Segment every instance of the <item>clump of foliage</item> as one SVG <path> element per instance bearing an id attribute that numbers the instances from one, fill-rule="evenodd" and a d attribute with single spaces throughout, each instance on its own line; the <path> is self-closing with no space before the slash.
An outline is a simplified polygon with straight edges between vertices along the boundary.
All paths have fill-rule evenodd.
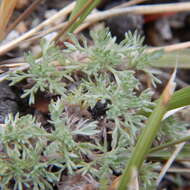
<path id="1" fill-rule="evenodd" d="M 12 85 L 21 81 L 28 78 L 32 79 L 35 84 L 30 88 L 29 89 L 25 89 L 25 91 L 22 97 L 30 96 L 29 100 L 29 104 L 35 103 L 34 102 L 34 97 L 36 93 L 40 90 L 41 92 L 45 91 L 49 91 L 50 93 L 63 94 L 65 91 L 65 86 L 64 82 L 62 82 L 63 77 L 65 77 L 69 76 L 70 71 L 69 69 L 65 70 L 58 70 L 55 66 L 58 61 L 61 65 L 65 61 L 64 57 L 60 50 L 56 47 L 49 44 L 42 40 L 41 44 L 42 52 L 42 57 L 36 61 L 35 57 L 30 54 L 29 53 L 26 57 L 26 61 L 30 64 L 30 67 L 28 71 L 24 73 L 22 72 L 18 72 L 12 76 Z"/>
<path id="2" fill-rule="evenodd" d="M 111 175 L 115 173 L 121 174 L 130 155 L 139 133 L 144 126 L 145 116 L 141 114 L 140 110 L 151 111 L 149 108 L 153 103 L 151 101 L 152 92 L 148 89 L 141 92 L 139 90 L 142 84 L 135 76 L 136 70 L 142 70 L 151 75 L 146 69 L 153 59 L 158 58 L 158 53 L 147 53 L 143 44 L 143 39 L 136 33 L 132 35 L 131 33 L 126 34 L 126 39 L 117 45 L 115 38 L 111 36 L 110 32 L 106 29 L 90 34 L 95 45 L 88 47 L 85 37 L 81 43 L 72 35 L 70 35 L 73 43 L 65 43 L 67 48 L 63 52 L 51 44 L 43 42 L 42 47 L 42 59 L 36 60 L 30 53 L 26 58 L 31 67 L 25 72 L 20 71 L 11 75 L 12 85 L 24 79 L 31 78 L 34 82 L 32 87 L 24 91 L 23 97 L 29 96 L 29 103 L 34 103 L 36 91 L 44 91 L 60 97 L 57 100 L 52 102 L 49 107 L 51 131 L 46 131 L 31 115 L 8 117 L 3 128 L 1 125 L 0 136 L 2 150 L 0 154 L 0 170 L 3 171 L 0 175 L 0 183 L 3 188 L 9 187 L 13 185 L 15 189 L 51 189 L 59 182 L 61 174 L 64 170 L 69 176 L 78 173 L 90 175 L 100 183 L 100 189 L 110 183 Z M 145 189 L 152 187 L 152 183 L 155 179 L 155 175 L 151 173 L 154 167 L 151 163 L 144 166 L 149 169 L 149 173 L 142 174 L 140 182 Z M 71 114 L 71 107 L 75 110 Z"/>

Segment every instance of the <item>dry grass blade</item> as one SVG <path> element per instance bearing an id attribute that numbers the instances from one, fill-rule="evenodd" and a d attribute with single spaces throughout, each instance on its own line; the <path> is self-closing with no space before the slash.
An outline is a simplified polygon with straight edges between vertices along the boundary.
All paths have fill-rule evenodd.
<path id="1" fill-rule="evenodd" d="M 89 16 L 86 20 L 87 22 L 91 22 L 93 23 L 112 17 L 130 13 L 141 14 L 151 14 L 169 12 L 180 12 L 189 11 L 190 9 L 190 4 L 189 2 L 187 3 L 173 3 L 167 4 L 149 5 L 140 5 L 124 8 L 116 8 L 112 9 L 101 12 L 95 13 Z"/>
<path id="2" fill-rule="evenodd" d="M 87 26 L 81 25 L 82 28 L 88 27 L 88 25 L 92 24 L 99 21 L 115 16 L 121 15 L 129 13 L 144 14 L 150 14 L 157 13 L 170 12 L 174 11 L 175 12 L 181 12 L 190 10 L 190 3 L 186 2 L 188 3 L 173 3 L 161 5 L 148 5 L 136 6 L 124 8 L 116 8 L 109 10 L 101 12 L 95 13 L 87 17 L 86 22 L 90 23 L 89 24 L 83 23 Z M 0 55 L 4 54 L 10 50 L 16 47 L 18 44 L 34 35 L 35 35 L 35 33 L 40 31 L 43 27 L 48 25 L 53 22 L 57 19 L 63 14 L 65 15 L 69 13 L 74 7 L 75 3 L 71 3 L 67 8 L 65 8 L 51 18 L 45 21 L 41 24 L 35 28 L 31 30 L 19 38 L 1 47 L 0 48 Z M 189 44 L 185 44 L 183 45 L 188 45 L 189 47 Z M 77 30 L 80 31 L 80 29 Z M 54 31 L 56 30 L 51 30 Z"/>
<path id="3" fill-rule="evenodd" d="M 6 32 L 6 28 L 9 21 L 12 15 L 16 5 L 17 0 L 13 0 L 9 1 L 7 0 L 3 0 L 1 1 L 0 10 L 0 40 L 3 40 L 5 36 Z"/>
<path id="4" fill-rule="evenodd" d="M 133 0 L 125 3 L 120 4 L 122 5 L 116 6 L 114 7 L 110 9 L 110 10 L 114 9 L 127 7 L 138 4 L 149 0 Z M 77 33 L 78 33 L 87 28 L 94 23 L 90 22 L 87 22 L 78 27 L 76 31 L 74 32 Z"/>
<path id="5" fill-rule="evenodd" d="M 170 168 L 166 171 L 172 173 L 180 173 L 184 174 L 185 173 L 189 174 L 190 173 L 190 169 L 188 168 Z"/>
<path id="6" fill-rule="evenodd" d="M 102 12 L 99 11 L 88 16 L 85 21 L 87 21 L 85 23 L 79 26 L 75 32 L 77 33 L 83 30 L 91 25 L 95 23 L 106 19 L 111 17 L 125 14 L 129 13 L 144 14 L 149 14 L 166 12 L 177 11 L 181 11 L 179 12 L 190 10 L 190 3 L 176 3 L 161 5 L 155 5 L 135 6 L 126 8 L 128 4 L 128 6 L 130 6 L 129 1 L 126 5 L 125 3 L 125 8 L 115 8 L 115 7 L 106 11 L 102 11 Z M 49 31 L 45 31 L 42 35 L 34 37 L 34 39 L 36 39 L 51 32 L 59 30 L 62 26 L 63 28 L 66 23 L 63 23 L 53 28 L 50 28 Z M 184 48 L 186 46 L 190 47 L 190 42 L 189 44 L 185 44 L 185 43 L 180 46 L 182 46 L 181 48 Z M 169 47 L 171 50 L 169 51 L 171 51 L 176 48 L 174 47 Z M 151 48 L 149 51 L 157 50 L 158 49 Z M 130 1 L 132 3 L 138 2 L 136 1 L 132 2 Z M 180 48 L 180 47 L 175 47 L 178 48 Z"/>
<path id="7" fill-rule="evenodd" d="M 17 68 L 24 65 L 26 63 L 14 63 L 10 64 L 0 65 L 0 68 Z"/>
<path id="8" fill-rule="evenodd" d="M 172 52 L 173 51 L 185 49 L 190 47 L 190 41 L 186 41 L 188 42 L 179 43 L 171 45 L 159 47 L 154 48 L 150 48 L 146 51 L 151 52 L 158 50 L 162 50 L 161 49 L 165 51 L 166 52 Z"/>
<path id="9" fill-rule="evenodd" d="M 163 101 L 162 101 L 164 105 L 168 104 L 169 101 L 173 93 L 176 86 L 176 83 L 174 81 L 176 77 L 176 67 L 175 69 L 168 83 L 168 84 L 164 90 L 163 95 Z"/>
<path id="10" fill-rule="evenodd" d="M 36 33 L 34 37 L 32 37 L 25 41 L 33 41 L 38 39 L 50 33 L 55 31 L 59 31 L 61 28 L 66 27 L 64 26 L 68 23 L 65 22 L 63 23 L 62 23 L 54 27 L 52 27 L 48 29 L 45 31 L 40 32 Z M 83 24 L 76 29 L 73 33 L 76 34 L 87 28 L 92 24 L 88 22 L 87 22 Z"/>
<path id="11" fill-rule="evenodd" d="M 125 3 L 121 3 L 123 4 L 113 7 L 114 8 L 121 8 L 130 6 L 138 4 L 144 2 L 149 1 L 147 0 L 133 0 Z"/>

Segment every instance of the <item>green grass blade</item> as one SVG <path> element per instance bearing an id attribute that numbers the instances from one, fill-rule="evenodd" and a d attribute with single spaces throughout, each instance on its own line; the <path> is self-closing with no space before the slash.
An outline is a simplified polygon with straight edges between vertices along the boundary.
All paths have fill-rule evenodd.
<path id="1" fill-rule="evenodd" d="M 86 0 L 77 0 L 77 1 L 73 10 L 72 11 L 71 16 L 70 14 L 69 20 L 71 20 L 80 10 L 84 5 L 86 2 Z"/>
<path id="2" fill-rule="evenodd" d="M 178 108 L 185 106 L 190 105 L 190 86 L 183 88 L 175 92 L 171 98 L 168 105 L 167 110 L 167 111 Z"/>
<path id="3" fill-rule="evenodd" d="M 190 50 L 189 48 L 185 49 L 172 52 L 165 52 L 163 56 L 159 59 L 158 59 L 153 62 L 153 66 L 163 68 L 174 68 L 176 65 L 176 61 L 177 63 L 177 67 L 180 68 L 190 68 L 189 56 Z"/>
<path id="4" fill-rule="evenodd" d="M 101 1 L 102 0 L 94 0 L 89 8 L 87 9 L 86 10 L 73 25 L 69 28 L 68 32 L 73 32 L 85 19 L 90 13 Z M 71 20 L 81 9 L 87 2 L 86 0 L 78 0 L 76 4 L 74 9 L 73 10 L 69 19 Z"/>
<path id="5" fill-rule="evenodd" d="M 61 38 L 59 37 L 63 37 L 66 32 L 72 33 L 84 20 L 93 9 L 94 8 L 97 6 L 100 1 L 101 0 L 89 0 L 85 2 L 84 0 L 78 0 L 73 11 L 71 15 L 72 15 L 64 28 L 61 31 L 60 29 L 59 33 L 51 40 L 56 42 Z"/>
<path id="6" fill-rule="evenodd" d="M 162 101 L 159 101 L 159 102 L 154 110 L 151 115 L 147 124 L 139 138 L 136 146 L 130 160 L 129 161 L 126 168 L 125 169 L 122 177 L 119 186 L 118 190 L 126 190 L 127 185 L 130 181 L 131 176 L 133 169 L 134 168 L 139 169 L 145 159 L 153 140 L 155 137 L 159 129 L 160 123 L 163 117 L 167 110 L 166 106 L 164 106 L 162 105 Z"/>
<path id="7" fill-rule="evenodd" d="M 186 87 L 176 91 L 172 96 L 167 107 L 167 111 L 168 111 L 178 108 L 190 105 L 190 86 Z M 149 112 L 147 112 L 143 110 L 142 110 L 138 113 L 147 117 L 149 117 L 151 113 Z M 148 108 L 153 109 L 154 109 L 154 106 Z M 157 101 L 159 100 L 155 101 L 155 102 L 159 102 Z"/>

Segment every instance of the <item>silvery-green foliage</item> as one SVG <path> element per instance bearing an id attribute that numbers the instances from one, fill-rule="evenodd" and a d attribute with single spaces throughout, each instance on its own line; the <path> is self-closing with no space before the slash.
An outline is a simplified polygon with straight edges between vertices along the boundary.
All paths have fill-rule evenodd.
<path id="1" fill-rule="evenodd" d="M 126 33 L 125 39 L 119 44 L 116 43 L 116 38 L 111 36 L 108 28 L 106 29 L 95 32 L 91 31 L 90 35 L 93 39 L 94 45 L 89 47 L 85 38 L 84 37 L 82 45 L 80 44 L 74 35 L 70 34 L 71 39 L 74 43 L 74 45 L 65 41 L 65 45 L 69 48 L 64 52 L 74 52 L 78 51 L 86 55 L 89 59 L 88 64 L 83 64 L 83 69 L 89 74 L 93 74 L 101 70 L 107 70 L 109 71 L 116 67 L 122 64 L 128 68 L 139 69 L 145 69 L 149 65 L 151 65 L 151 60 L 157 59 L 161 55 L 161 51 L 150 53 L 145 52 L 146 46 L 143 46 L 144 39 L 136 32 L 133 34 L 130 32 Z"/>
<path id="2" fill-rule="evenodd" d="M 96 121 L 79 120 L 64 115 L 61 99 L 56 102 L 51 104 L 50 110 L 52 115 L 51 121 L 53 128 L 51 133 L 49 133 L 42 128 L 40 124 L 36 122 L 34 118 L 30 115 L 19 117 L 19 115 L 14 116 L 10 116 L 6 120 L 5 124 L 0 126 L 0 135 L 2 152 L 0 155 L 0 167 L 1 171 L 0 176 L 1 178 L 0 183 L 2 187 L 8 187 L 12 182 L 15 190 L 17 189 L 21 190 L 26 188 L 38 190 L 53 189 L 52 184 L 55 184 L 59 181 L 61 172 L 65 169 L 67 169 L 69 173 L 73 173 L 78 167 L 82 161 L 82 155 L 89 156 L 96 147 L 88 141 L 90 138 L 98 133 Z M 78 142 L 77 138 L 81 137 L 79 136 L 88 137 L 86 141 Z M 57 168 L 57 172 L 55 172 L 49 168 Z"/>
<path id="3" fill-rule="evenodd" d="M 10 116 L 6 119 L 5 124 L 0 126 L 0 135 L 2 151 L 0 155 L 0 176 L 1 178 L 0 183 L 2 187 L 6 189 L 11 182 L 14 184 L 13 187 L 14 190 L 18 189 L 20 190 L 33 187 L 33 189 L 37 190 L 48 189 L 53 189 L 51 183 L 56 183 L 59 179 L 57 174 L 49 171 L 48 168 L 51 164 L 51 161 L 42 161 L 42 153 L 47 143 L 47 139 L 45 137 L 47 133 L 35 120 L 31 115 L 27 115 L 20 118 L 18 114 L 14 117 Z"/>
<path id="4" fill-rule="evenodd" d="M 96 148 L 97 147 L 89 142 L 89 141 L 92 137 L 98 133 L 99 133 L 99 130 L 97 130 L 97 122 L 95 121 L 91 121 L 80 119 L 75 118 L 74 116 L 70 116 L 70 117 L 66 114 L 63 113 L 64 109 L 63 104 L 64 106 L 64 101 L 59 99 L 56 102 L 51 104 L 50 109 L 51 119 L 50 123 L 52 123 L 54 127 L 54 129 L 49 137 L 49 138 L 52 142 L 47 146 L 47 150 L 44 154 L 50 154 L 49 150 L 54 151 L 50 153 L 53 153 L 62 155 L 62 162 L 65 162 L 66 168 L 67 168 L 69 173 L 72 174 L 74 173 L 74 170 L 76 170 L 82 161 L 82 156 L 92 154 L 92 149 Z M 80 138 L 81 136 L 86 137 L 86 141 L 81 142 L 77 142 L 77 138 Z"/>
<path id="5" fill-rule="evenodd" d="M 174 116 L 170 116 L 170 117 L 166 119 L 163 121 L 162 121 L 160 130 L 158 134 L 158 137 L 156 138 L 163 140 L 168 140 L 166 141 L 172 140 L 176 140 L 183 137 L 187 135 L 187 127 L 190 125 L 187 123 L 182 121 L 178 121 Z"/>
<path id="6" fill-rule="evenodd" d="M 145 190 L 149 190 L 156 189 L 156 180 L 158 177 L 158 173 L 155 171 L 161 168 L 160 167 L 159 163 L 154 163 L 148 162 L 150 163 L 144 163 L 140 171 L 140 187 Z"/>
<path id="7" fill-rule="evenodd" d="M 36 91 L 44 91 L 61 96 L 56 101 L 51 103 L 50 108 L 50 119 L 49 123 L 53 126 L 51 132 L 47 132 L 38 125 L 38 127 L 32 127 L 37 125 L 34 119 L 27 116 L 8 120 L 19 127 L 18 131 L 11 129 L 9 133 L 1 132 L 0 136 L 4 141 L 3 147 L 7 155 L 7 150 L 11 151 L 9 145 L 9 140 L 15 140 L 14 136 L 19 143 L 13 147 L 17 154 L 19 155 L 23 148 L 23 155 L 26 149 L 26 156 L 31 150 L 31 155 L 38 156 L 33 162 L 39 169 L 38 177 L 42 176 L 48 180 L 42 182 L 36 177 L 36 189 L 47 189 L 59 179 L 61 171 L 66 170 L 70 175 L 79 172 L 84 175 L 88 173 L 104 185 L 110 183 L 109 178 L 114 172 L 121 173 L 127 161 L 130 156 L 139 134 L 144 126 L 144 122 L 147 118 L 139 113 L 141 110 L 150 111 L 152 93 L 149 89 L 140 92 L 141 82 L 135 75 L 137 70 L 142 70 L 151 75 L 150 71 L 146 70 L 147 66 L 151 64 L 151 60 L 156 59 L 160 54 L 160 52 L 152 53 L 147 53 L 146 48 L 143 44 L 143 39 L 136 33 L 127 33 L 125 38 L 120 44 L 116 44 L 116 40 L 107 29 L 90 33 L 94 44 L 88 47 L 87 41 L 84 37 L 81 44 L 74 35 L 70 34 L 72 43 L 65 42 L 67 49 L 61 51 L 53 45 L 48 43 L 43 43 L 42 48 L 42 58 L 38 61 L 31 55 L 26 56 L 31 68 L 25 72 L 19 72 L 10 76 L 13 85 L 14 84 L 24 79 L 31 78 L 34 82 L 32 88 L 24 91 L 23 97 L 29 96 L 29 103 L 33 103 Z M 79 118 L 66 112 L 65 104 L 85 104 L 86 108 L 93 108 L 99 100 L 107 102 L 106 115 L 99 118 L 93 118 L 89 119 Z M 153 179 L 153 175 L 147 175 L 142 172 L 142 189 L 147 189 Z M 14 177 L 12 173 L 2 178 L 5 180 L 4 184 L 8 184 Z M 102 119 L 111 122 L 112 126 L 104 127 L 100 128 Z M 49 166 L 58 168 L 58 173 L 52 173 L 51 170 L 46 170 Z M 5 171 L 7 167 L 0 157 L 0 166 Z M 146 168 L 149 173 L 155 166 L 149 165 Z M 79 70 L 82 73 L 80 77 L 74 77 Z M 61 67 L 58 69 L 54 63 L 58 61 Z M 20 125 L 19 120 L 27 123 L 27 125 Z M 53 175 L 52 182 L 47 176 Z M 38 138 L 33 143 L 28 140 Z M 21 180 L 21 186 L 26 184 Z M 29 169 L 33 171 L 33 164 Z M 31 178 L 30 184 L 35 182 Z M 42 157 L 45 162 L 41 162 Z M 155 82 L 156 78 L 152 81 Z"/>
<path id="8" fill-rule="evenodd" d="M 64 77 L 69 80 L 73 80 L 72 79 L 69 75 L 70 71 L 70 69 L 64 70 L 61 71 L 56 68 L 55 64 L 57 64 L 64 65 L 65 61 L 64 57 L 59 49 L 53 45 L 51 45 L 47 42 L 46 41 L 42 41 L 41 46 L 42 52 L 42 56 L 40 59 L 36 60 L 36 58 L 32 55 L 30 53 L 26 55 L 26 60 L 29 64 L 30 65 L 29 69 L 25 72 L 21 71 L 19 71 L 15 73 L 11 73 L 9 79 L 12 80 L 11 86 L 18 82 L 28 78 L 33 80 L 34 81 L 34 85 L 30 88 L 24 90 L 24 94 L 22 96 L 23 98 L 27 96 L 29 96 L 29 104 L 30 104 L 34 103 L 35 95 L 38 91 L 48 91 L 52 93 L 64 95 L 65 91 L 66 91 L 64 82 L 61 81 Z"/>

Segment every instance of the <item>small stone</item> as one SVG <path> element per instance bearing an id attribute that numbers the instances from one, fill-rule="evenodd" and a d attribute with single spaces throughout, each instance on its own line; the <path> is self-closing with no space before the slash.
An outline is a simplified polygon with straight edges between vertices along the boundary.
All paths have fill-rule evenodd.
<path id="1" fill-rule="evenodd" d="M 20 22 L 15 29 L 16 29 L 17 32 L 21 34 L 21 33 L 25 33 L 27 31 L 27 27 L 25 23 L 26 22 Z"/>

